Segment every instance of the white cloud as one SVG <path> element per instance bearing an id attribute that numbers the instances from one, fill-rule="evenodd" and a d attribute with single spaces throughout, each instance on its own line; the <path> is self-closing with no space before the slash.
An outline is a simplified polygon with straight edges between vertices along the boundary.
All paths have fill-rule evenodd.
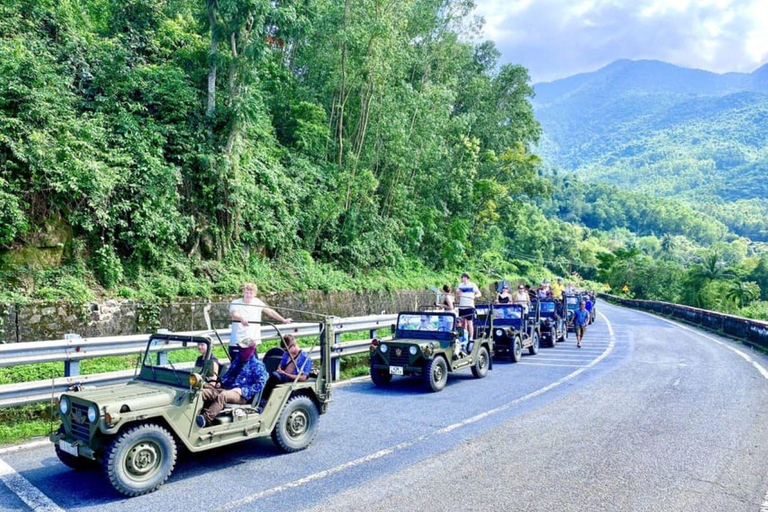
<path id="1" fill-rule="evenodd" d="M 764 0 L 534 0 L 478 0 L 478 13 L 486 18 L 485 35 L 497 43 L 504 62 L 520 63 L 529 68 L 534 81 L 544 81 L 598 68 L 620 58 L 641 59 L 658 59 L 684 66 L 708 69 L 717 72 L 754 70 L 768 58 L 768 10 Z"/>

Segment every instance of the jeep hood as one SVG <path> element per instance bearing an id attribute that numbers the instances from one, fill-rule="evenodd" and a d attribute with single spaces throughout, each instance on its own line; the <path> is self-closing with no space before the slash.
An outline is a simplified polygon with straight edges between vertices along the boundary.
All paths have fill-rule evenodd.
<path id="1" fill-rule="evenodd" d="M 96 403 L 100 409 L 106 406 L 108 410 L 117 412 L 125 405 L 132 411 L 144 410 L 171 404 L 183 390 L 166 385 L 160 385 L 136 381 L 132 381 L 124 385 L 112 386 L 99 389 L 87 389 L 80 392 L 67 394 L 76 400 L 81 400 Z"/>

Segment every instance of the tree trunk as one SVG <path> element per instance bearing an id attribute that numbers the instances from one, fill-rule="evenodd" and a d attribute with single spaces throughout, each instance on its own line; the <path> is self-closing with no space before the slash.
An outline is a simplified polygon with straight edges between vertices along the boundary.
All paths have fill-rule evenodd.
<path id="1" fill-rule="evenodd" d="M 210 31 L 211 37 L 209 57 L 209 64 L 207 98 L 206 117 L 211 118 L 215 116 L 216 86 L 217 64 L 218 57 L 216 31 L 215 2 L 209 0 L 208 5 L 208 14 L 209 22 L 211 26 Z"/>

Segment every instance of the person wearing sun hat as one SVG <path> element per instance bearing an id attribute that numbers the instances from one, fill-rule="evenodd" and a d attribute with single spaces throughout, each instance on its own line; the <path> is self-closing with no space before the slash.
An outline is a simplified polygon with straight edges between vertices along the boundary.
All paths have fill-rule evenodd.
<path id="1" fill-rule="evenodd" d="M 226 403 L 241 404 L 246 404 L 262 391 L 268 379 L 268 375 L 264 364 L 255 357 L 256 341 L 252 338 L 245 338 L 236 343 L 239 349 L 238 356 L 232 363 L 218 383 L 205 385 L 202 394 L 204 407 L 200 415 L 196 419 L 197 425 L 202 428 L 209 425 L 212 421 L 224 408 Z"/>

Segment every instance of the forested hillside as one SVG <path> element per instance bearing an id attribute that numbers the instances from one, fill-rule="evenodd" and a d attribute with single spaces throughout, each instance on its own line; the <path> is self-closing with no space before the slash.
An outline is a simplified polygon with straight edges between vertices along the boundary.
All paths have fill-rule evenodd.
<path id="1" fill-rule="evenodd" d="M 512 206 L 547 190 L 547 183 L 537 176 L 538 158 L 528 150 L 540 133 L 529 100 L 532 91 L 524 67 L 497 64 L 498 54 L 492 43 L 467 43 L 477 26 L 468 2 L 433 0 L 379 2 L 228 0 L 53 1 L 9 0 L 0 7 L 0 119 L 0 235 L 5 277 L 11 282 L 23 269 L 68 266 L 87 278 L 90 272 L 109 290 L 156 273 L 195 283 L 200 276 L 217 284 L 232 267 L 267 277 L 270 270 L 321 268 L 306 279 L 324 280 L 334 270 L 352 274 L 389 268 L 454 268 L 472 262 L 479 269 L 506 262 L 508 246 L 522 242 L 549 256 L 568 243 L 549 240 L 549 222 L 543 234 L 531 234 L 524 218 L 542 216 L 534 206 Z M 28 293 L 41 283 L 18 278 L 17 291 Z M 206 293 L 184 285 L 169 292 Z M 234 281 L 220 285 L 221 291 L 236 289 Z M 303 282 L 302 286 L 329 286 L 328 282 Z"/>
<path id="2" fill-rule="evenodd" d="M 686 69 L 655 61 L 618 61 L 600 70 L 536 86 L 536 115 L 542 124 L 544 135 L 540 150 L 548 163 L 576 172 L 581 176 L 660 196 L 684 199 L 693 207 L 717 218 L 735 232 L 756 240 L 768 240 L 768 124 L 768 65 L 750 74 L 734 73 L 719 75 L 705 71 Z"/>
<path id="3" fill-rule="evenodd" d="M 462 269 L 474 272 L 480 282 L 503 278 L 537 280 L 558 275 L 603 282 L 615 289 L 628 283 L 632 294 L 768 317 L 768 255 L 733 232 L 762 234 L 765 197 L 759 193 L 764 137 L 761 74 L 734 77 L 734 85 L 710 85 L 726 96 L 704 100 L 669 91 L 676 79 L 629 80 L 611 95 L 585 75 L 540 91 L 539 112 L 548 132 L 542 148 L 559 147 L 581 174 L 595 176 L 610 162 L 618 185 L 595 184 L 543 165 L 534 151 L 542 133 L 531 103 L 533 91 L 524 67 L 500 64 L 494 44 L 475 39 L 479 26 L 471 2 L 460 0 L 385 1 L 269 0 L 7 0 L 0 5 L 0 208 L 0 302 L 44 299 L 86 301 L 99 295 L 148 300 L 237 292 L 243 280 L 256 280 L 264 290 L 414 287 L 454 280 Z M 715 208 L 679 200 L 660 199 L 642 191 L 713 201 L 736 197 L 745 201 Z M 633 155 L 648 160 L 639 180 L 631 165 Z M 615 116 L 612 129 L 594 113 L 602 107 Z M 661 97 L 635 88 L 643 83 L 659 86 Z M 558 116 L 574 125 L 556 131 L 550 123 Z M 603 145 L 624 142 L 621 151 L 605 154 Z M 744 190 L 723 186 L 726 171 Z M 671 166 L 679 170 L 674 179 L 661 171 Z M 578 105 L 577 98 L 591 102 L 593 111 Z M 716 162 L 706 148 L 721 149 Z"/>

